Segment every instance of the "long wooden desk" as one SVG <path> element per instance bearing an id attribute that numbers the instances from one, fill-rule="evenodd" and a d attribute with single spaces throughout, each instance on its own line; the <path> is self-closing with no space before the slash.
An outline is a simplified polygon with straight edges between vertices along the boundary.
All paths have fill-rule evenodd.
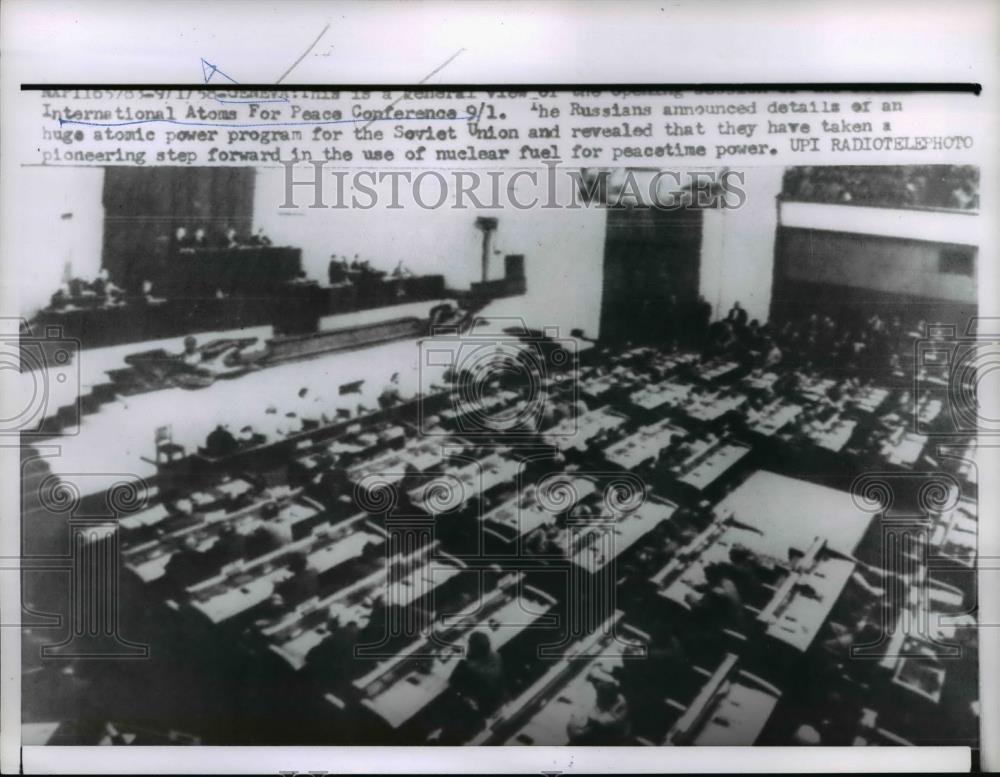
<path id="1" fill-rule="evenodd" d="M 699 491 L 705 491 L 751 453 L 750 447 L 743 444 L 725 440 L 719 440 L 714 445 L 698 452 L 673 472 L 678 481 Z"/>
<path id="2" fill-rule="evenodd" d="M 754 547 L 753 542 L 757 534 L 752 530 L 727 520 L 717 519 L 692 540 L 652 578 L 660 596 L 685 609 L 691 609 L 691 602 L 700 600 L 703 595 L 703 589 L 707 582 L 705 575 L 706 568 L 715 564 L 727 564 L 730 560 L 730 551 L 736 547 Z M 781 566 L 778 559 L 760 558 L 761 563 L 777 568 Z"/>
<path id="3" fill-rule="evenodd" d="M 212 623 L 218 624 L 245 613 L 269 599 L 275 591 L 278 584 L 291 578 L 292 574 L 287 565 L 295 554 L 304 554 L 308 569 L 320 575 L 361 556 L 366 547 L 384 545 L 385 534 L 367 522 L 367 515 L 361 514 L 333 530 L 319 532 L 277 549 L 250 562 L 235 562 L 215 577 L 188 588 L 189 605 Z"/>
<path id="4" fill-rule="evenodd" d="M 671 518 L 676 509 L 676 504 L 648 494 L 646 499 L 634 509 L 620 515 L 597 519 L 601 523 L 591 531 L 585 526 L 574 526 L 574 532 L 580 539 L 570 557 L 570 562 L 581 569 L 596 575 L 613 564 L 618 558 L 661 524 Z"/>
<path id="5" fill-rule="evenodd" d="M 653 424 L 642 427 L 632 434 L 606 447 L 603 452 L 604 459 L 631 472 L 645 466 L 655 464 L 662 452 L 670 447 L 674 439 L 685 437 L 687 432 L 673 424 L 668 418 Z"/>
<path id="6" fill-rule="evenodd" d="M 694 701 L 667 734 L 663 744 L 707 746 L 750 746 L 756 742 L 781 696 L 779 690 L 757 677 L 739 669 L 737 657 L 730 653 L 708 680 Z"/>
<path id="7" fill-rule="evenodd" d="M 506 542 L 514 542 L 540 527 L 553 523 L 558 516 L 571 510 L 578 502 L 598 490 L 594 479 L 567 474 L 548 475 L 540 484 L 529 484 L 523 491 L 484 514 L 482 520 L 487 529 Z"/>
<path id="8" fill-rule="evenodd" d="M 742 379 L 742 385 L 751 391 L 768 392 L 774 389 L 775 385 L 780 379 L 780 375 L 776 372 L 766 370 L 761 368 L 753 371 Z"/>
<path id="9" fill-rule="evenodd" d="M 759 410 L 748 410 L 746 414 L 746 425 L 749 430 L 765 437 L 772 437 L 796 420 L 803 411 L 802 405 L 789 403 L 782 399 L 776 399 Z"/>
<path id="10" fill-rule="evenodd" d="M 586 715 L 594 705 L 595 692 L 587 677 L 588 673 L 599 665 L 606 671 L 620 667 L 628 644 L 642 644 L 636 632 L 630 635 L 622 629 L 617 639 L 614 630 L 624 614 L 617 610 L 599 629 L 576 643 L 568 656 L 555 663 L 545 674 L 518 697 L 504 705 L 487 726 L 470 744 L 544 745 L 549 746 L 568 744 L 569 738 L 567 727 L 574 715 Z"/>
<path id="11" fill-rule="evenodd" d="M 447 472 L 433 474 L 408 492 L 409 501 L 414 507 L 432 515 L 447 513 L 464 508 L 472 499 L 483 498 L 499 486 L 513 483 L 521 465 L 516 461 L 495 452 L 483 459 L 455 467 Z"/>
<path id="12" fill-rule="evenodd" d="M 308 653 L 331 635 L 328 622 L 331 614 L 337 614 L 342 624 L 351 619 L 362 625 L 368 621 L 374 600 L 381 596 L 387 606 L 398 605 L 405 608 L 430 595 L 439 587 L 459 574 L 465 567 L 460 562 L 437 551 L 437 542 L 408 554 L 382 562 L 380 568 L 350 585 L 321 598 L 316 597 L 300 604 L 289 612 L 260 624 L 257 629 L 269 651 L 279 657 L 293 670 L 300 670 L 305 666 Z"/>
<path id="13" fill-rule="evenodd" d="M 791 646 L 802 653 L 809 649 L 829 615 L 856 567 L 856 563 L 852 560 L 826 551 L 826 542 L 818 539 L 779 587 L 768 606 L 763 609 L 758 617 L 769 636 Z"/>
<path id="14" fill-rule="evenodd" d="M 602 433 L 616 429 L 626 423 L 627 417 L 608 407 L 602 407 L 572 418 L 566 419 L 547 430 L 543 430 L 543 439 L 549 444 L 561 451 L 575 450 L 585 452 L 593 439 Z"/>
<path id="15" fill-rule="evenodd" d="M 694 392 L 690 394 L 680 408 L 686 416 L 695 420 L 707 423 L 713 422 L 730 412 L 736 412 L 746 404 L 747 396 L 727 390 L 713 390 L 708 392 Z"/>
<path id="16" fill-rule="evenodd" d="M 630 403 L 646 411 L 657 411 L 663 408 L 674 408 L 683 406 L 696 386 L 692 384 L 673 382 L 665 382 L 648 385 L 630 395 Z"/>
<path id="17" fill-rule="evenodd" d="M 446 440 L 442 438 L 416 438 L 407 442 L 402 449 L 388 452 L 369 460 L 359 462 L 348 470 L 348 479 L 356 485 L 363 484 L 374 477 L 380 484 L 396 485 L 403 480 L 411 468 L 418 472 L 425 472 L 440 466 L 446 457 L 445 446 Z"/>
<path id="18" fill-rule="evenodd" d="M 361 704 L 394 728 L 400 728 L 448 690 L 451 673 L 464 654 L 464 644 L 473 631 L 488 633 L 493 650 L 500 650 L 509 642 L 538 622 L 556 603 L 552 597 L 537 589 L 519 584 L 522 577 L 519 573 L 506 585 L 435 625 L 433 632 L 426 640 L 413 643 L 391 659 L 382 663 L 353 684 L 362 696 Z"/>
<path id="19" fill-rule="evenodd" d="M 186 548 L 201 552 L 211 547 L 217 539 L 224 526 L 231 526 L 238 534 L 247 535 L 257 528 L 269 525 L 291 534 L 291 527 L 282 525 L 285 520 L 302 518 L 297 510 L 283 519 L 265 519 L 262 514 L 266 506 L 273 505 L 283 509 L 301 494 L 299 490 L 276 494 L 268 492 L 259 500 L 239 510 L 230 513 L 220 510 L 198 516 L 198 521 L 173 532 L 123 551 L 124 566 L 147 584 L 163 577 L 167 565 L 177 552 Z"/>

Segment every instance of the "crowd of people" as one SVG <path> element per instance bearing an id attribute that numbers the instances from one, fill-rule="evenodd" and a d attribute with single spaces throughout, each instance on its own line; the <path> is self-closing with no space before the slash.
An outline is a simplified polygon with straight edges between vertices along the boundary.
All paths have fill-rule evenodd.
<path id="1" fill-rule="evenodd" d="M 649 642 L 646 659 L 592 665 L 583 677 L 590 690 L 564 729 L 569 743 L 581 745 L 633 745 L 651 710 L 664 701 L 649 678 L 673 677 L 718 647 L 720 629 L 740 634 L 753 633 L 754 613 L 768 602 L 781 578 L 772 561 L 740 545 L 734 543 L 704 566 L 704 581 L 691 583 L 683 601 L 691 617 L 678 628 L 665 621 Z M 850 326 L 818 313 L 776 326 L 753 320 L 738 301 L 723 318 L 705 327 L 703 352 L 755 365 L 886 366 L 924 326 L 912 331 L 898 316 L 886 320 L 878 312 Z M 519 693 L 520 670 L 509 649 L 501 655 L 489 632 L 477 629 L 466 639 L 464 654 L 450 674 L 449 685 L 458 704 L 453 725 L 431 741 L 449 744 L 465 741 Z M 818 636 L 825 672 L 854 646 L 870 642 L 888 586 L 901 583 L 893 574 L 860 563 L 844 598 Z M 356 403 L 359 416 L 369 412 L 352 396 L 326 394 L 303 387 L 279 399 L 264 412 L 265 421 L 236 433 L 221 425 L 210 434 L 205 446 L 215 455 L 225 455 L 252 441 L 255 427 L 281 437 L 307 430 L 310 423 L 330 422 L 329 408 Z M 327 630 L 332 636 L 313 649 L 308 663 L 325 682 L 344 674 L 357 645 L 368 644 L 381 635 L 387 614 L 384 601 L 358 608 L 371 613 L 360 618 L 356 609 L 330 610 Z M 680 507 L 669 521 L 668 536 L 658 535 L 648 545 L 656 560 L 624 561 L 623 590 L 635 591 L 648 582 L 648 572 L 684 550 L 714 517 L 708 500 Z M 860 705 L 823 696 L 793 734 L 799 745 L 851 742 Z M 561 516 L 525 536 L 526 557 L 550 558 L 559 555 L 568 521 L 587 525 L 601 517 L 585 499 Z M 298 558 L 290 562 L 291 577 L 277 585 L 273 600 L 275 612 L 316 593 L 316 581 Z M 664 462 L 678 465 L 702 447 L 710 447 L 726 435 L 725 425 L 673 440 Z M 322 454 L 319 477 L 324 494 L 351 494 L 344 454 Z M 504 392 L 511 375 L 525 374 L 516 368 L 517 357 L 498 346 L 483 388 L 487 397 Z M 568 417 L 579 417 L 588 411 L 587 402 L 573 395 L 547 402 L 542 427 L 548 429 Z M 392 373 L 376 397 L 378 406 L 384 409 L 408 401 L 398 373 Z M 864 683 L 868 666 L 844 680 L 824 686 L 832 694 L 847 694 Z M 452 368 L 443 377 L 456 390 L 477 378 L 471 371 Z M 186 362 L 195 367 L 203 362 L 191 341 Z M 788 568 L 795 569 L 802 552 L 789 547 Z M 273 549 L 276 545 L 262 534 L 260 548 Z M 222 542 L 218 552 L 228 559 L 234 553 Z M 595 450 L 605 445 L 596 437 L 591 443 Z M 336 416 L 355 417 L 349 408 Z M 644 554 L 645 539 L 636 546 Z"/>
<path id="2" fill-rule="evenodd" d="M 142 281 L 138 290 L 131 292 L 113 280 L 107 268 L 102 268 L 92 280 L 74 276 L 64 280 L 50 298 L 49 310 L 62 311 L 78 308 L 111 307 L 125 304 L 131 301 L 141 303 L 154 304 L 164 300 L 155 293 L 153 282 L 147 279 Z"/>
<path id="3" fill-rule="evenodd" d="M 975 166 L 925 165 L 921 166 L 858 166 L 790 167 L 785 173 L 783 195 L 786 199 L 813 202 L 905 208 L 936 208 L 960 210 L 976 210 L 979 206 L 979 171 Z"/>
<path id="4" fill-rule="evenodd" d="M 328 281 L 331 286 L 361 284 L 368 281 L 384 279 L 387 275 L 396 280 L 415 276 L 401 259 L 390 273 L 382 270 L 376 269 L 368 259 L 361 259 L 357 252 L 350 261 L 346 255 L 331 254 L 328 266 Z"/>
<path id="5" fill-rule="evenodd" d="M 883 318 L 878 312 L 858 322 L 836 321 L 830 316 L 814 313 L 797 320 L 787 320 L 779 325 L 748 318 L 746 311 L 736 302 L 725 318 L 714 322 L 708 327 L 704 344 L 704 355 L 730 357 L 744 365 L 769 368 L 781 364 L 797 367 L 812 367 L 848 374 L 863 374 L 874 380 L 889 381 L 894 374 L 900 374 L 904 357 L 913 350 L 912 345 L 916 340 L 926 336 L 927 324 L 922 320 L 906 325 L 898 314 Z"/>
<path id="6" fill-rule="evenodd" d="M 182 250 L 217 249 L 231 249 L 243 247 L 264 247 L 272 245 L 272 241 L 266 234 L 263 228 L 259 228 L 249 235 L 241 235 L 235 227 L 229 226 L 222 230 L 216 229 L 210 230 L 202 226 L 191 229 L 186 226 L 178 226 L 171 239 L 172 253 Z"/>

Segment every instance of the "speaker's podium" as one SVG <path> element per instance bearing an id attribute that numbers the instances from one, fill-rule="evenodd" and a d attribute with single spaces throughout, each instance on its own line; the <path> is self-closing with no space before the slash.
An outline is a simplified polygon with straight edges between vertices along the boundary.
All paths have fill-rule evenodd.
<path id="1" fill-rule="evenodd" d="M 524 255 L 509 254 L 505 256 L 505 275 L 503 279 L 478 282 L 471 284 L 472 297 L 489 299 L 522 295 L 526 292 L 526 284 Z"/>
<path id="2" fill-rule="evenodd" d="M 294 335 L 311 334 L 318 331 L 320 318 L 326 314 L 327 303 L 326 292 L 314 281 L 294 281 L 278 285 L 273 291 L 269 303 L 275 335 Z"/>

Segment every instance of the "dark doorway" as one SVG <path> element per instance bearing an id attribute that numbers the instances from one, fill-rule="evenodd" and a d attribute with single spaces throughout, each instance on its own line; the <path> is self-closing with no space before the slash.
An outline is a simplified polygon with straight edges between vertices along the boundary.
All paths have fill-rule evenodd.
<path id="1" fill-rule="evenodd" d="M 604 285 L 600 325 L 600 340 L 612 343 L 665 341 L 676 334 L 678 322 L 698 299 L 703 212 L 698 209 L 660 210 L 652 208 L 609 209 L 604 264 Z"/>

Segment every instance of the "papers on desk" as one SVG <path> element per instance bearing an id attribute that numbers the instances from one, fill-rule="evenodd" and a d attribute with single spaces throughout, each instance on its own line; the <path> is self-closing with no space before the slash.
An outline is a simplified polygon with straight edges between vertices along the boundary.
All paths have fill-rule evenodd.
<path id="1" fill-rule="evenodd" d="M 940 414 L 942 409 L 942 401 L 935 399 L 930 399 L 919 403 L 917 413 L 918 425 L 928 425 L 934 422 Z"/>
<path id="2" fill-rule="evenodd" d="M 708 381 L 713 382 L 730 374 L 739 369 L 740 365 L 735 361 L 713 360 L 702 365 L 699 371 L 702 378 Z"/>
<path id="3" fill-rule="evenodd" d="M 215 586 L 215 590 L 222 589 L 213 595 L 192 599 L 191 606 L 215 624 L 221 623 L 246 611 L 268 600 L 275 591 L 275 586 L 291 577 L 293 572 L 282 566 L 278 566 L 261 575 L 240 584 L 233 580 Z"/>
<path id="4" fill-rule="evenodd" d="M 223 509 L 197 516 L 193 525 L 187 524 L 173 532 L 128 549 L 123 553 L 125 566 L 136 574 L 145 582 L 151 582 L 163 576 L 167 564 L 173 555 L 190 543 L 190 550 L 203 551 L 215 542 L 223 526 L 231 526 L 236 532 L 245 536 L 250 534 L 265 523 L 260 513 L 264 505 L 275 502 L 274 497 L 265 497 L 252 504 L 233 512 L 227 512 Z M 282 488 L 282 494 L 289 495 L 294 492 Z"/>
<path id="5" fill-rule="evenodd" d="M 202 510 L 221 501 L 219 496 L 220 495 L 208 492 L 201 491 L 192 493 L 189 497 L 197 510 Z"/>
<path id="6" fill-rule="evenodd" d="M 241 478 L 236 479 L 224 482 L 216 486 L 216 489 L 221 492 L 230 499 L 236 499 L 252 491 L 253 487 L 249 482 Z"/>
<path id="7" fill-rule="evenodd" d="M 614 375 L 608 374 L 586 378 L 580 382 L 579 389 L 583 395 L 598 399 L 619 386 L 619 381 Z"/>
<path id="8" fill-rule="evenodd" d="M 779 375 L 773 372 L 760 370 L 758 369 L 743 378 L 743 384 L 749 389 L 759 391 L 767 391 L 771 389 L 779 379 Z"/>
<path id="9" fill-rule="evenodd" d="M 699 454 L 694 461 L 686 462 L 685 467 L 677 477 L 678 481 L 699 490 L 705 490 L 750 453 L 750 448 L 741 444 L 729 442 L 721 442 L 714 447 Z"/>
<path id="10" fill-rule="evenodd" d="M 433 515 L 447 513 L 464 507 L 472 499 L 481 497 L 500 485 L 513 482 L 520 468 L 520 464 L 499 454 L 493 454 L 481 460 L 457 467 L 448 472 L 433 475 L 408 492 L 408 497 L 412 505 Z"/>
<path id="11" fill-rule="evenodd" d="M 886 442 L 882 448 L 882 455 L 887 462 L 899 466 L 910 467 L 914 465 L 920 457 L 926 445 L 928 437 L 914 433 L 906 433 L 899 442 L 894 445 L 890 442 Z"/>
<path id="12" fill-rule="evenodd" d="M 685 431 L 675 426 L 667 419 L 655 424 L 643 427 L 631 435 L 605 448 L 603 455 L 606 460 L 627 470 L 634 470 L 645 464 L 655 464 L 663 450 L 669 448 L 674 438 L 686 436 Z"/>
<path id="13" fill-rule="evenodd" d="M 664 741 L 668 744 L 710 746 L 747 746 L 755 743 L 781 697 L 777 690 L 747 672 L 737 671 L 738 658 L 733 654 L 729 654 L 712 674 L 684 714 L 671 729 Z"/>
<path id="14" fill-rule="evenodd" d="M 228 565 L 217 577 L 190 587 L 191 605 L 214 623 L 220 623 L 247 611 L 270 598 L 277 585 L 291 577 L 291 573 L 286 566 L 288 557 L 295 552 L 306 553 L 307 568 L 321 574 L 343 563 L 359 557 L 367 544 L 384 542 L 384 537 L 371 531 L 359 530 L 356 524 L 334 536 L 311 536 L 275 550 L 249 563 L 241 561 Z"/>
<path id="15" fill-rule="evenodd" d="M 454 422 L 466 416 L 473 415 L 481 417 L 499 416 L 507 408 L 521 398 L 519 392 L 508 390 L 503 390 L 494 393 L 476 397 L 474 401 L 465 400 L 461 401 L 456 398 L 451 407 L 441 411 L 439 415 L 442 421 Z"/>
<path id="16" fill-rule="evenodd" d="M 310 526 L 305 524 L 320 516 L 323 509 L 310 504 L 295 501 L 282 506 L 277 515 L 268 521 L 269 525 L 274 529 L 283 542 L 289 543 L 307 533 Z"/>
<path id="17" fill-rule="evenodd" d="M 887 389 L 870 386 L 858 390 L 853 397 L 849 400 L 849 404 L 858 409 L 869 414 L 875 414 L 879 409 L 888 397 L 891 392 Z"/>
<path id="18" fill-rule="evenodd" d="M 800 376 L 797 392 L 804 397 L 813 401 L 817 401 L 826 398 L 830 389 L 836 386 L 836 381 L 828 378 L 820 378 L 812 375 L 806 376 Z"/>
<path id="19" fill-rule="evenodd" d="M 612 430 L 624 424 L 627 419 L 622 415 L 606 407 L 603 407 L 583 414 L 575 418 L 568 418 L 557 424 L 543 433 L 545 441 L 561 451 L 575 449 L 581 451 L 586 451 L 590 441 L 603 432 Z"/>
<path id="20" fill-rule="evenodd" d="M 634 405 L 646 410 L 653 411 L 665 407 L 678 407 L 684 404 L 695 387 L 690 384 L 671 382 L 651 384 L 630 395 L 630 402 Z"/>
<path id="21" fill-rule="evenodd" d="M 803 652 L 807 651 L 825 622 L 855 568 L 855 562 L 836 556 L 827 556 L 816 559 L 807 569 L 795 570 L 778 590 L 772 603 L 761 613 L 760 618 L 766 625 L 766 634 Z"/>
<path id="22" fill-rule="evenodd" d="M 688 417 L 705 422 L 711 422 L 730 412 L 736 411 L 744 405 L 747 399 L 744 395 L 728 394 L 721 392 L 711 392 L 706 394 L 691 395 L 683 407 L 683 411 Z"/>
<path id="23" fill-rule="evenodd" d="M 171 514 L 162 503 L 159 503 L 141 512 L 131 514 L 121 519 L 118 524 L 122 529 L 129 530 L 133 530 L 154 525 L 167 518 Z"/>
<path id="24" fill-rule="evenodd" d="M 734 682 L 714 700 L 713 707 L 701 729 L 695 736 L 692 744 L 699 746 L 745 746 L 754 744 L 765 726 L 779 699 L 772 693 L 738 682 Z"/>
<path id="25" fill-rule="evenodd" d="M 574 526 L 570 535 L 581 539 L 571 557 L 571 563 L 593 574 L 598 573 L 643 538 L 664 521 L 669 520 L 676 508 L 673 504 L 657 501 L 647 500 L 636 509 L 614 520 L 600 520 L 597 527 Z"/>
<path id="26" fill-rule="evenodd" d="M 512 541 L 526 535 L 540 527 L 554 522 L 557 516 L 571 510 L 578 502 L 596 491 L 597 485 L 592 479 L 566 474 L 557 474 L 546 478 L 539 484 L 531 484 L 520 494 L 504 502 L 483 516 L 483 522 L 498 529 Z"/>
<path id="27" fill-rule="evenodd" d="M 361 462 L 348 470 L 348 476 L 352 483 L 361 483 L 368 478 L 375 478 L 381 483 L 396 485 L 402 480 L 411 468 L 419 472 L 425 472 L 438 466 L 444 461 L 443 440 L 425 440 L 417 439 L 406 445 L 403 449 L 386 453 L 368 461 Z"/>
<path id="28" fill-rule="evenodd" d="M 353 533 L 342 539 L 336 540 L 315 550 L 308 555 L 308 567 L 321 574 L 334 568 L 346 562 L 360 557 L 365 547 L 369 544 L 384 544 L 384 537 L 373 532 L 360 531 Z"/>
<path id="29" fill-rule="evenodd" d="M 703 570 L 714 564 L 729 564 L 729 554 L 732 548 L 739 546 L 751 548 L 757 533 L 736 526 L 722 525 L 715 525 L 708 528 L 685 548 L 682 554 L 689 549 L 697 549 L 697 556 L 684 566 L 680 561 L 672 563 L 653 579 L 656 584 L 662 586 L 659 595 L 685 608 L 690 608 L 689 597 L 699 600 L 703 595 L 699 589 L 703 589 L 707 582 Z"/>
<path id="30" fill-rule="evenodd" d="M 750 411 L 747 415 L 747 422 L 750 429 L 760 435 L 768 437 L 772 436 L 792 422 L 803 412 L 803 408 L 797 404 L 789 404 L 781 400 L 776 400 L 758 411 Z"/>
<path id="31" fill-rule="evenodd" d="M 844 418 L 837 414 L 825 421 L 815 420 L 806 426 L 800 431 L 816 446 L 823 449 L 838 453 L 845 447 L 852 437 L 857 426 L 857 421 Z"/>
<path id="32" fill-rule="evenodd" d="M 322 599 L 314 599 L 304 603 L 279 618 L 258 626 L 269 650 L 280 657 L 294 670 L 302 669 L 311 650 L 330 636 L 328 621 L 335 616 L 341 625 L 353 621 L 364 627 L 371 615 L 370 600 L 382 595 L 386 605 L 396 604 L 404 607 L 416 601 L 459 573 L 462 567 L 443 566 L 441 562 L 430 563 L 428 555 L 433 546 L 427 546 L 408 556 L 394 558 L 390 565 Z M 402 564 L 405 572 L 414 564 L 419 564 L 418 568 L 401 577 L 397 567 Z"/>
<path id="33" fill-rule="evenodd" d="M 680 352 L 664 353 L 656 352 L 651 359 L 651 365 L 655 371 L 659 373 L 660 377 L 664 377 L 678 368 L 683 366 L 697 363 L 700 358 L 699 354 L 692 352 Z"/>
<path id="34" fill-rule="evenodd" d="M 163 551 L 151 557 L 136 565 L 127 565 L 144 583 L 148 583 L 163 577 L 166 571 L 166 567 L 173 555 L 173 551 L 168 551 L 164 548 Z"/>
<path id="35" fill-rule="evenodd" d="M 279 656 L 293 669 L 300 670 L 305 667 L 307 657 L 310 651 L 324 641 L 330 634 L 326 621 L 325 620 L 308 628 L 295 628 L 278 644 L 271 644 L 270 649 Z"/>
<path id="36" fill-rule="evenodd" d="M 444 566 L 438 563 L 430 563 L 414 570 L 401 578 L 389 578 L 384 593 L 384 601 L 387 606 L 396 605 L 405 607 L 425 597 L 441 585 L 456 576 L 462 571 L 460 567 L 450 566 Z"/>

